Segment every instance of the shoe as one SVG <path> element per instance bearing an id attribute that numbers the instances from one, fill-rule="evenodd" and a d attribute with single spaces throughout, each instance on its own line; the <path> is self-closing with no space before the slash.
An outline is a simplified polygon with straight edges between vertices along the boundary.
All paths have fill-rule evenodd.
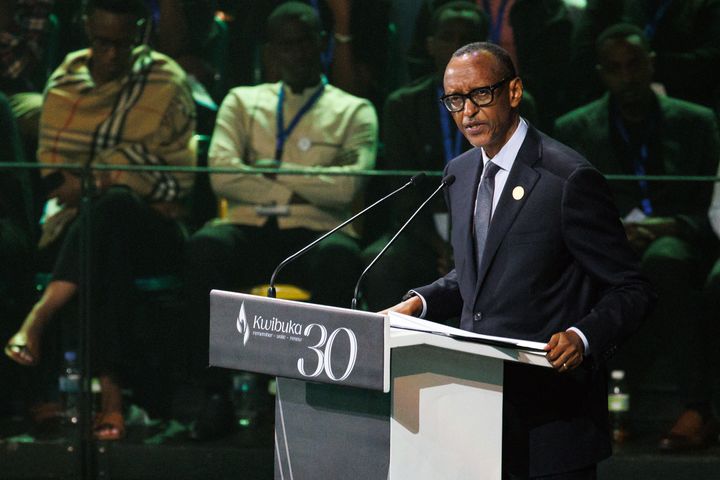
<path id="1" fill-rule="evenodd" d="M 711 416 L 706 419 L 696 410 L 689 409 L 684 411 L 678 418 L 671 430 L 660 440 L 659 449 L 665 452 L 677 452 L 699 450 L 706 448 L 716 442 L 720 433 L 720 424 L 717 419 Z"/>
<path id="2" fill-rule="evenodd" d="M 109 412 L 105 413 L 101 412 L 96 415 L 93 427 L 93 435 L 95 439 L 103 441 L 115 441 L 124 438 L 125 434 L 125 425 L 122 413 L 118 412 Z"/>
<path id="3" fill-rule="evenodd" d="M 235 432 L 237 428 L 233 405 L 229 397 L 225 395 L 215 394 L 208 398 L 205 408 L 200 414 L 198 419 L 192 424 L 189 435 L 191 439 L 198 441 L 208 441 L 221 438 Z"/>

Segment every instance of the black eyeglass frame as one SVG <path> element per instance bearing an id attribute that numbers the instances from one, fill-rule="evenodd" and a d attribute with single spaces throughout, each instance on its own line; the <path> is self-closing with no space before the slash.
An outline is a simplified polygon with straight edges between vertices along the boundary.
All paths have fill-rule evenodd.
<path id="1" fill-rule="evenodd" d="M 517 77 L 507 77 L 502 80 L 490 86 L 479 87 L 472 90 L 468 94 L 455 93 L 444 95 L 439 99 L 448 111 L 452 113 L 456 113 L 462 111 L 465 107 L 466 101 L 469 100 L 477 107 L 483 107 L 491 104 L 494 100 L 494 92 L 504 84 L 512 80 Z M 490 96 L 489 101 L 480 104 L 471 97 L 480 91 L 489 92 Z M 446 100 L 451 97 L 463 97 L 463 102 L 460 108 L 456 109 L 452 109 L 448 104 Z"/>

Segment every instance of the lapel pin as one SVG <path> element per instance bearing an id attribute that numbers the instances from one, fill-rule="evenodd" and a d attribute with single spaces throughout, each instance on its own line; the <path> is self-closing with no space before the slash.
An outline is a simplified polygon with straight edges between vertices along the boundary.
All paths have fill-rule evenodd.
<path id="1" fill-rule="evenodd" d="M 521 186 L 517 186 L 512 190 L 512 195 L 515 200 L 519 200 L 523 198 L 525 192 L 523 187 Z"/>

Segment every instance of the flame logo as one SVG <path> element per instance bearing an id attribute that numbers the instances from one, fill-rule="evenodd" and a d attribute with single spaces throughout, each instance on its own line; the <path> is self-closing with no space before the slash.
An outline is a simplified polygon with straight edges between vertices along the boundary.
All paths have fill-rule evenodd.
<path id="1" fill-rule="evenodd" d="M 250 334 L 250 330 L 247 321 L 244 306 L 244 302 L 243 302 L 240 309 L 236 324 L 237 329 L 240 334 L 243 335 L 243 347 L 247 344 Z"/>

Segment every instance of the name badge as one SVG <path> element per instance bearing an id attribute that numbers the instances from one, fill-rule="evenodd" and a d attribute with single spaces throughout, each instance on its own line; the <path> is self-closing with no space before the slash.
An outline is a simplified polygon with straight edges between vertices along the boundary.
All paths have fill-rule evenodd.
<path id="1" fill-rule="evenodd" d="M 302 137 L 298 140 L 297 145 L 299 149 L 300 150 L 304 152 L 308 151 L 311 147 L 312 146 L 312 142 L 309 138 L 305 137 Z"/>
<path id="2" fill-rule="evenodd" d="M 288 211 L 290 210 L 289 205 L 264 205 L 255 207 L 255 211 L 258 216 L 288 216 L 290 212 Z"/>

